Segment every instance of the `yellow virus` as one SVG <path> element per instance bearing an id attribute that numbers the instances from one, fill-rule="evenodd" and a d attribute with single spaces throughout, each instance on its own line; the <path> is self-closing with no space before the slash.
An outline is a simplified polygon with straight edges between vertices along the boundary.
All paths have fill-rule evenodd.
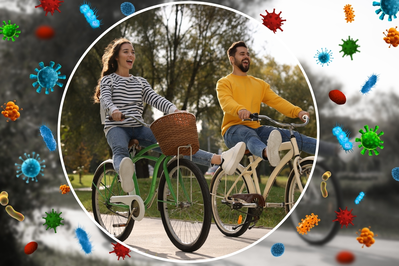
<path id="1" fill-rule="evenodd" d="M 310 230 L 312 228 L 316 225 L 318 225 L 318 223 L 320 220 L 319 218 L 318 220 L 318 215 L 314 215 L 314 213 L 310 214 L 312 215 L 306 215 L 306 218 L 301 220 L 300 224 L 299 222 L 297 228 L 298 233 L 302 234 L 307 234 Z"/>

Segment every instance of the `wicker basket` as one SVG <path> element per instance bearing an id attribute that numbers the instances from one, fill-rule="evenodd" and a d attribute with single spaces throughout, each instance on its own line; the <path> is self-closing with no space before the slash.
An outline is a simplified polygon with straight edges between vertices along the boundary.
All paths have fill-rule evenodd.
<path id="1" fill-rule="evenodd" d="M 191 145 L 192 149 L 192 154 L 195 154 L 199 149 L 199 143 L 195 117 L 193 114 L 184 112 L 179 112 L 166 115 L 156 120 L 150 125 L 150 129 L 151 129 L 158 142 L 163 154 L 168 156 L 177 155 L 179 146 L 184 146 Z M 180 148 L 179 154 L 184 155 L 190 155 L 190 148 Z"/>

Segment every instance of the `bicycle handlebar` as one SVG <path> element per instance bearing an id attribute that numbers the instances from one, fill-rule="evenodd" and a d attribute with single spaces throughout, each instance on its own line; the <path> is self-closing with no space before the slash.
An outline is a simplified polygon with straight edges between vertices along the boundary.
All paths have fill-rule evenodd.
<path id="1" fill-rule="evenodd" d="M 302 118 L 306 120 L 303 124 L 296 124 L 292 123 L 286 124 L 288 123 L 283 123 L 276 121 L 265 115 L 260 115 L 257 113 L 254 113 L 250 114 L 250 119 L 244 119 L 246 120 L 255 121 L 259 121 L 260 119 L 264 119 L 269 121 L 279 126 L 284 127 L 302 127 L 306 126 L 309 122 L 309 117 L 306 115 L 305 114 Z"/>
<path id="2" fill-rule="evenodd" d="M 122 113 L 121 118 L 124 119 L 128 118 L 132 118 L 134 119 L 142 125 L 146 127 L 150 127 L 150 125 L 145 123 L 145 122 L 141 120 L 133 115 L 126 115 Z M 109 116 L 105 117 L 108 118 L 110 121 L 114 121 L 112 117 L 113 116 Z"/>

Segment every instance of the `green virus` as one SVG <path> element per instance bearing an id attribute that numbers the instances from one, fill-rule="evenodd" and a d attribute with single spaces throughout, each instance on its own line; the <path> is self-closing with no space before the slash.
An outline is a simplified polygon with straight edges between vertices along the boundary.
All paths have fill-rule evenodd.
<path id="1" fill-rule="evenodd" d="M 64 219 L 60 217 L 60 216 L 62 212 L 58 213 L 53 211 L 55 210 L 53 208 L 52 211 L 50 214 L 46 212 L 44 212 L 48 215 L 45 217 L 41 217 L 47 221 L 42 225 L 47 225 L 46 231 L 49 228 L 53 228 L 56 234 L 56 227 L 58 227 L 60 225 L 65 225 L 60 221 Z"/>
<path id="2" fill-rule="evenodd" d="M 15 41 L 14 37 L 19 37 L 19 35 L 16 35 L 22 32 L 18 30 L 19 26 L 15 24 L 11 24 L 11 22 L 9 19 L 7 25 L 5 21 L 3 21 L 4 26 L 2 27 L 0 27 L 0 33 L 4 34 L 3 35 L 3 39 L 4 41 L 7 37 L 8 42 L 10 39 L 10 37 L 12 41 Z"/>
<path id="3" fill-rule="evenodd" d="M 361 154 L 364 155 L 367 149 L 368 151 L 369 149 L 369 156 L 373 155 L 371 151 L 374 151 L 375 155 L 377 155 L 380 153 L 376 150 L 378 146 L 381 149 L 383 149 L 382 143 L 385 143 L 379 138 L 385 133 L 381 131 L 378 135 L 377 132 L 378 128 L 379 130 L 379 126 L 375 126 L 374 131 L 373 129 L 369 129 L 368 125 L 363 126 L 365 127 L 366 131 L 365 133 L 362 128 L 358 131 L 362 134 L 361 138 L 356 138 L 355 141 L 357 142 L 361 142 L 361 144 L 357 147 L 361 148 L 363 147 Z"/>
<path id="4" fill-rule="evenodd" d="M 361 52 L 356 48 L 361 47 L 355 43 L 359 40 L 358 39 L 355 41 L 348 36 L 348 38 L 347 40 L 343 40 L 342 38 L 343 44 L 339 44 L 342 48 L 342 50 L 338 52 L 342 52 L 344 53 L 342 57 L 346 56 L 344 55 L 349 55 L 351 58 L 352 61 L 353 59 L 352 55 L 357 52 Z"/>

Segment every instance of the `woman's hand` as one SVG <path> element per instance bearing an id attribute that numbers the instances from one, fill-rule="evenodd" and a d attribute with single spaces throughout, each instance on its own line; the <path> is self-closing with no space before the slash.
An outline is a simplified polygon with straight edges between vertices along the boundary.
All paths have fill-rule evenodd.
<path id="1" fill-rule="evenodd" d="M 114 110 L 112 114 L 112 119 L 115 121 L 122 121 L 125 119 L 122 119 L 122 112 L 121 112 L 118 110 Z"/>

